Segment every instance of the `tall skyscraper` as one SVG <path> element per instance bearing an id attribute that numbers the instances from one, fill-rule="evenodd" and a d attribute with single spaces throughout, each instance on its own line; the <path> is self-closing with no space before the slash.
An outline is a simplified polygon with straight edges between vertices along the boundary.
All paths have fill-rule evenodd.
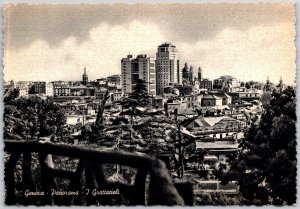
<path id="1" fill-rule="evenodd" d="M 176 46 L 175 46 L 171 43 L 164 43 L 160 45 L 159 44 L 158 49 L 156 55 L 156 93 L 159 94 L 163 94 L 163 92 L 164 88 L 170 85 L 172 85 L 176 83 L 181 83 L 181 77 L 180 77 L 182 74 L 181 70 L 182 70 L 180 62 L 178 59 L 177 51 Z"/>
<path id="2" fill-rule="evenodd" d="M 136 83 L 136 79 L 140 79 L 145 81 L 149 95 L 156 95 L 155 68 L 155 62 L 154 58 L 151 58 L 144 54 L 141 55 L 139 55 L 135 58 L 134 59 L 132 55 L 128 55 L 127 58 L 123 58 L 121 61 L 121 80 L 122 92 L 124 96 L 128 96 L 132 91 L 134 86 Z"/>

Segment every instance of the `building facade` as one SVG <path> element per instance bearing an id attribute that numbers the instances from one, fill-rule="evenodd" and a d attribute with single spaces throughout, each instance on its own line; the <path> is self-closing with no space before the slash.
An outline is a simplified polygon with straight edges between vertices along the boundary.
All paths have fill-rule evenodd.
<path id="1" fill-rule="evenodd" d="M 219 89 L 225 92 L 235 92 L 237 88 L 241 87 L 240 86 L 240 82 L 234 77 L 229 75 L 224 75 L 217 79 L 214 79 L 213 82 L 213 88 L 215 89 Z"/>
<path id="2" fill-rule="evenodd" d="M 155 62 L 154 58 L 151 58 L 144 54 L 141 55 L 139 55 L 135 58 L 134 59 L 132 55 L 128 55 L 127 58 L 123 58 L 121 61 L 121 80 L 122 92 L 124 96 L 127 96 L 132 92 L 135 85 L 138 79 L 144 80 L 148 91 L 148 94 L 152 96 L 156 95 L 156 86 L 155 77 L 156 79 L 155 70 Z"/>
<path id="3" fill-rule="evenodd" d="M 46 82 L 33 82 L 32 88 L 32 92 L 30 93 L 37 94 L 46 94 Z"/>
<path id="4" fill-rule="evenodd" d="M 212 81 L 211 81 L 207 79 L 204 79 L 200 81 L 200 89 L 204 89 L 211 90 L 212 88 Z"/>
<path id="5" fill-rule="evenodd" d="M 47 85 L 45 86 L 46 88 L 46 92 L 45 90 L 46 94 L 45 92 L 46 96 L 53 96 L 54 94 L 54 86 L 52 82 L 49 82 L 45 84 Z"/>
<path id="6" fill-rule="evenodd" d="M 70 96 L 70 87 L 68 83 L 69 82 L 59 81 L 54 81 L 53 84 L 53 91 L 54 97 L 65 96 Z"/>
<path id="7" fill-rule="evenodd" d="M 107 86 L 112 87 L 120 87 L 120 75 L 111 75 L 113 76 L 108 76 L 107 79 Z"/>
<path id="8" fill-rule="evenodd" d="M 176 46 L 170 43 L 164 43 L 160 45 L 159 44 L 158 49 L 156 55 L 156 93 L 160 95 L 162 95 L 164 91 L 164 87 L 166 87 L 172 85 L 176 83 L 181 85 L 181 79 L 180 77 L 182 73 L 182 70 L 180 62 L 177 57 L 177 51 Z"/>
<path id="9" fill-rule="evenodd" d="M 204 106 L 222 106 L 222 98 L 218 97 L 214 95 L 204 95 L 202 99 L 201 105 Z"/>

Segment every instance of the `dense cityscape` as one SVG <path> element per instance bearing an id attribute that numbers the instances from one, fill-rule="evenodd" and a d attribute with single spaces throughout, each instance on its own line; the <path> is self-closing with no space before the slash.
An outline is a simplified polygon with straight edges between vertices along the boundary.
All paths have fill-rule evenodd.
<path id="1" fill-rule="evenodd" d="M 51 101 L 57 109 L 44 113 L 44 120 L 38 112 L 30 109 L 18 114 L 8 107 L 14 103 L 8 100 L 5 104 L 9 114 L 5 117 L 4 139 L 11 139 L 15 137 L 31 140 L 49 140 L 54 143 L 63 143 L 75 146 L 107 151 L 120 150 L 134 153 L 141 156 L 149 155 L 154 156 L 164 161 L 173 180 L 189 182 L 192 186 L 193 195 L 186 198 L 187 203 L 191 197 L 194 205 L 213 204 L 243 204 L 247 202 L 241 203 L 241 189 L 237 177 L 224 181 L 224 172 L 230 170 L 233 160 L 241 150 L 246 137 L 250 137 L 248 130 L 255 126 L 259 126 L 263 115 L 275 94 L 280 95 L 287 91 L 294 91 L 294 87 L 289 87 L 285 85 L 282 78 L 278 78 L 278 83 L 274 84 L 267 77 L 265 83 L 254 81 L 241 81 L 231 75 L 217 75 L 215 79 L 211 80 L 205 77 L 205 69 L 200 66 L 193 66 L 179 59 L 176 46 L 171 43 L 163 43 L 157 47 L 155 59 L 143 53 L 136 56 L 129 54 L 120 59 L 120 74 L 97 79 L 93 81 L 88 80 L 88 68 L 81 69 L 83 79 L 79 81 L 10 81 L 4 82 L 4 99 L 13 92 L 17 91 L 15 102 L 20 99 L 32 99 L 37 105 Z M 110 168 L 110 179 L 130 183 L 133 174 L 125 167 Z M 23 133 L 11 127 L 19 122 L 18 116 L 24 121 L 28 120 L 29 125 L 23 124 L 24 128 Z M 34 119 L 29 118 L 35 114 L 40 125 L 35 127 Z M 261 202 L 248 202 L 248 204 L 264 204 L 268 202 L 260 199 Z M 59 120 L 63 121 L 59 126 L 50 120 Z M 62 114 L 52 118 L 51 114 Z M 43 124 L 42 120 L 49 122 L 49 124 Z M 251 199 L 260 198 L 258 194 Z M 227 202 L 221 202 L 224 196 Z"/>

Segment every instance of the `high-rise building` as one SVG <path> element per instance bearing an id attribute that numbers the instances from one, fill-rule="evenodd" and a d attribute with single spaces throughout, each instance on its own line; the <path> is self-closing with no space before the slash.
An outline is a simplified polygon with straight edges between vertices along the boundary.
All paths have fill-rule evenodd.
<path id="1" fill-rule="evenodd" d="M 180 85 L 181 81 L 182 70 L 180 62 L 178 59 L 177 51 L 176 46 L 170 43 L 164 43 L 160 45 L 159 44 L 158 49 L 156 55 L 156 93 L 159 94 L 163 94 L 163 91 L 165 87 L 176 84 L 176 83 Z"/>
<path id="2" fill-rule="evenodd" d="M 182 62 L 179 60 L 177 60 L 177 69 L 178 79 L 177 83 L 180 84 L 182 84 L 183 78 L 183 70 L 182 72 L 183 66 L 183 62 Z"/>
<path id="3" fill-rule="evenodd" d="M 132 91 L 134 86 L 136 83 L 137 79 L 142 79 L 140 80 L 146 81 L 145 82 L 148 92 L 149 95 L 156 95 L 156 85 L 155 78 L 156 80 L 155 71 L 155 62 L 154 58 L 149 57 L 144 54 L 140 54 L 142 55 L 138 55 L 135 59 L 132 55 L 128 55 L 127 58 L 123 58 L 121 61 L 121 80 L 122 92 L 124 96 L 128 96 Z"/>

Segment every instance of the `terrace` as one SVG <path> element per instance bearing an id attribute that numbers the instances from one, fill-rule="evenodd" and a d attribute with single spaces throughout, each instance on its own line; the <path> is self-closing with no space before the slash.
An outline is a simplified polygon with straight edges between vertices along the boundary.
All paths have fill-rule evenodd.
<path id="1" fill-rule="evenodd" d="M 6 140 L 4 149 L 6 161 L 5 168 L 5 184 L 6 192 L 5 203 L 8 205 L 15 205 L 22 199 L 21 204 L 28 205 L 115 205 L 116 201 L 120 201 L 119 205 L 187 205 L 192 204 L 192 186 L 184 182 L 174 183 L 169 176 L 169 172 L 164 162 L 153 157 L 146 156 L 142 156 L 130 153 L 111 151 L 101 151 L 93 149 L 82 148 L 64 144 L 56 144 L 49 142 L 25 141 L 10 141 Z M 114 178 L 115 181 L 109 181 L 113 178 L 106 178 L 104 168 L 106 164 L 129 167 L 136 170 L 134 178 L 133 184 L 127 184 L 123 182 L 118 182 L 119 178 Z M 77 163 L 76 168 L 72 171 L 65 169 L 57 169 L 52 161 L 54 157 L 61 159 L 66 157 L 69 159 L 77 159 Z M 98 191 L 117 191 L 115 196 L 103 195 L 93 195 L 86 192 L 95 190 Z M 65 179 L 70 183 L 66 185 L 66 191 L 62 190 L 62 186 L 57 183 L 59 179 Z M 17 182 L 16 173 L 17 169 L 21 174 L 21 190 L 23 194 L 20 194 L 20 182 Z M 53 195 L 53 190 L 61 192 L 69 192 L 67 196 Z M 29 196 L 25 198 L 24 192 L 28 191 L 41 195 L 35 196 Z"/>

